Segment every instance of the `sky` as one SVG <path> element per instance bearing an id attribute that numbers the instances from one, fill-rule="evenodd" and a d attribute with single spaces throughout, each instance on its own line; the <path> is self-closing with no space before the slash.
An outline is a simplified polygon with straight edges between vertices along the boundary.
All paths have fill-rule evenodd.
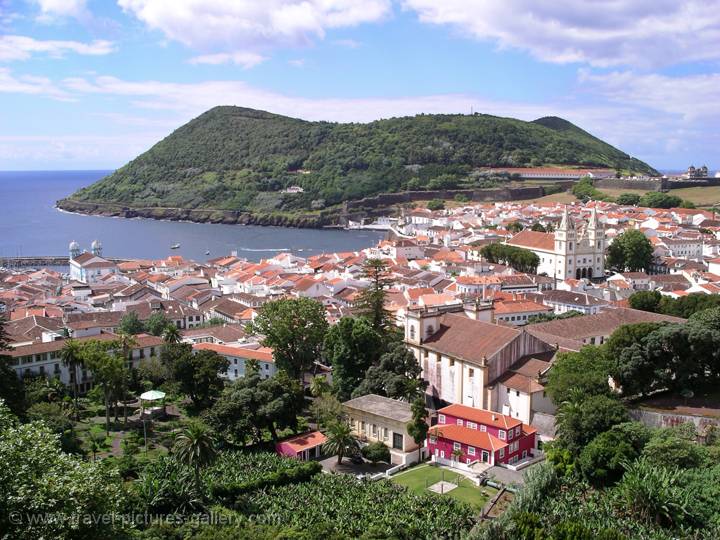
<path id="1" fill-rule="evenodd" d="M 365 122 L 380 118 L 427 113 L 485 113 L 529 120 L 548 115 L 560 116 L 661 170 L 681 170 L 691 164 L 720 169 L 720 0 L 42 0 L 0 0 L 0 170 L 114 169 L 124 164 L 184 123 L 215 105 L 239 105 L 312 120 Z"/>

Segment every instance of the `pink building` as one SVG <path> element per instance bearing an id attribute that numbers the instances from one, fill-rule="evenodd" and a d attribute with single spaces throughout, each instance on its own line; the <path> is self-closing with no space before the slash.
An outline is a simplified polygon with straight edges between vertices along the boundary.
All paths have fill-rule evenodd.
<path id="1" fill-rule="evenodd" d="M 494 465 L 503 464 L 512 464 L 532 456 L 536 446 L 536 430 L 519 420 L 499 413 L 458 404 L 453 404 L 438 411 L 438 424 L 430 428 L 428 435 L 428 450 L 435 460 L 445 464 L 456 462 L 468 465 L 478 462 Z"/>
<path id="2" fill-rule="evenodd" d="M 313 458 L 319 458 L 321 455 L 321 447 L 327 440 L 324 434 L 318 431 L 312 431 L 277 442 L 275 448 L 278 454 L 306 461 Z"/>

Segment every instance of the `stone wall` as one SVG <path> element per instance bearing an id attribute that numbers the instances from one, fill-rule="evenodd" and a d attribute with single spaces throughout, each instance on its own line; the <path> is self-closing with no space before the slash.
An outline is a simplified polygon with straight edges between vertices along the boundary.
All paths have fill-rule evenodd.
<path id="1" fill-rule="evenodd" d="M 457 195 L 464 195 L 473 202 L 523 200 L 543 197 L 545 193 L 542 186 L 528 186 L 526 187 L 517 187 L 492 189 L 458 190 L 410 191 L 384 194 L 346 202 L 345 207 L 347 211 L 351 212 L 355 210 L 388 207 L 400 204 L 437 199 L 452 199 Z"/>
<path id="2" fill-rule="evenodd" d="M 691 415 L 687 415 L 669 412 L 651 410 L 642 408 L 630 409 L 629 413 L 632 419 L 640 422 L 648 427 L 659 428 L 667 428 L 681 425 L 685 423 L 693 423 L 699 431 L 710 425 L 712 425 L 720 427 L 720 418 L 708 417 Z"/>
<path id="3" fill-rule="evenodd" d="M 593 181 L 594 188 L 603 189 L 631 189 L 649 191 L 660 191 L 667 188 L 665 185 L 666 181 L 660 178 L 656 179 L 636 180 L 610 178 L 612 179 L 597 179 Z"/>

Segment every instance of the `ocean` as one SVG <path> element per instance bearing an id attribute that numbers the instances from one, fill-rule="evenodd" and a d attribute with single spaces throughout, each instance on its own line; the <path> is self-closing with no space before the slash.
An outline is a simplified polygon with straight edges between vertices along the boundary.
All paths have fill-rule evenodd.
<path id="1" fill-rule="evenodd" d="M 78 215 L 59 211 L 54 206 L 56 201 L 105 176 L 111 171 L 50 171 L 0 172 L 0 257 L 19 256 L 64 255 L 68 253 L 68 244 L 75 239 L 83 249 L 90 251 L 90 243 L 96 239 L 102 243 L 104 257 L 161 259 L 175 253 L 199 262 L 236 251 L 238 256 L 252 260 L 260 260 L 280 251 L 288 251 L 303 257 L 324 252 L 355 251 L 374 245 L 384 236 L 383 232 L 303 229 L 234 225 L 202 224 L 141 219 L 128 219 Z M 170 250 L 172 244 L 180 244 L 180 249 Z"/>

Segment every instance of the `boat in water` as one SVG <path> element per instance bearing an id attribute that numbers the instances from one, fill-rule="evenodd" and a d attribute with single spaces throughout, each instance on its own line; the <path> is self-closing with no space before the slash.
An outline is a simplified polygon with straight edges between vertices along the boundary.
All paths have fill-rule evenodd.
<path id="1" fill-rule="evenodd" d="M 172 245 L 171 244 L 170 249 L 176 249 L 180 248 L 180 243 L 177 243 Z"/>

